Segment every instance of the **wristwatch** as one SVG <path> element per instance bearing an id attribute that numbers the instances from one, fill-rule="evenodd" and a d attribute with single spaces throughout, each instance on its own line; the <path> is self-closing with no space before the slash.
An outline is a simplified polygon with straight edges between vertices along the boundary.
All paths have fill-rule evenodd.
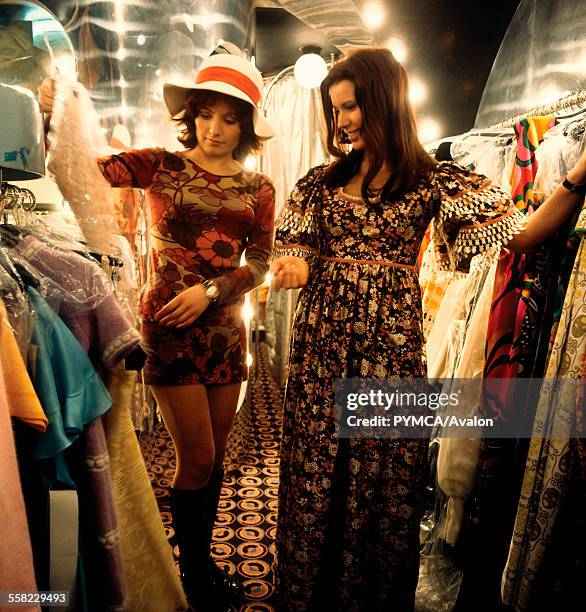
<path id="1" fill-rule="evenodd" d="M 218 286 L 213 280 L 209 279 L 201 283 L 205 289 L 205 294 L 211 304 L 217 301 L 219 297 L 220 292 Z"/>
<path id="2" fill-rule="evenodd" d="M 562 182 L 563 187 L 570 191 L 571 191 L 580 195 L 586 195 L 586 184 L 575 184 L 571 182 L 566 178 Z"/>

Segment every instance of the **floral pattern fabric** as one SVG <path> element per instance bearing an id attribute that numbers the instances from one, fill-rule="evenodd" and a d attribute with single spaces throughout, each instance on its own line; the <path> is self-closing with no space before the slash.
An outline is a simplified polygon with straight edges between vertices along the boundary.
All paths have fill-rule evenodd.
<path id="1" fill-rule="evenodd" d="M 275 254 L 304 256 L 310 265 L 310 280 L 299 297 L 291 345 L 289 376 L 286 389 L 281 457 L 276 570 L 279 604 L 283 610 L 413 610 L 418 571 L 418 534 L 426 472 L 426 440 L 360 439 L 340 440 L 336 433 L 335 382 L 340 377 L 425 377 L 421 312 L 421 294 L 415 269 L 420 245 L 430 221 L 434 220 L 434 240 L 445 267 L 465 269 L 471 256 L 508 241 L 520 220 L 508 197 L 483 176 L 472 174 L 453 164 L 440 164 L 435 174 L 421 181 L 417 189 L 397 200 L 369 203 L 324 184 L 322 167 L 314 168 L 297 184 L 278 221 Z"/>
<path id="2" fill-rule="evenodd" d="M 539 593 L 543 583 L 550 585 L 557 568 L 547 566 L 548 555 L 562 539 L 566 553 L 576 535 L 583 532 L 583 523 L 577 527 L 572 523 L 559 525 L 570 500 L 571 479 L 577 476 L 584 493 L 584 439 L 571 437 L 577 433 L 582 434 L 581 425 L 584 421 L 584 398 L 576 389 L 583 389 L 583 385 L 575 385 L 573 393 L 556 393 L 551 384 L 545 384 L 542 389 L 534 423 L 534 434 L 530 442 L 511 544 L 502 582 L 503 601 L 515 611 L 531 610 L 539 601 Z M 581 238 L 567 290 L 552 352 L 545 375 L 546 382 L 558 379 L 572 379 L 582 382 L 586 376 L 586 240 Z M 573 557 L 564 553 L 564 561 Z M 575 229 L 580 231 L 580 220 Z"/>
<path id="3" fill-rule="evenodd" d="M 246 335 L 241 313 L 244 295 L 264 280 L 272 247 L 274 206 L 274 189 L 268 178 L 255 172 L 242 171 L 234 175 L 224 176 L 208 172 L 180 153 L 172 153 L 162 149 L 142 149 L 101 158 L 99 164 L 103 174 L 112 186 L 144 188 L 150 206 L 152 248 L 148 283 L 141 300 L 142 334 L 146 352 L 145 380 L 146 384 L 175 385 L 224 383 L 238 382 L 246 379 Z M 214 279 L 220 291 L 219 299 L 202 314 L 192 327 L 181 329 L 161 327 L 154 319 L 156 312 L 183 290 L 207 279 Z M 240 257 L 244 251 L 247 264 L 240 266 Z"/>

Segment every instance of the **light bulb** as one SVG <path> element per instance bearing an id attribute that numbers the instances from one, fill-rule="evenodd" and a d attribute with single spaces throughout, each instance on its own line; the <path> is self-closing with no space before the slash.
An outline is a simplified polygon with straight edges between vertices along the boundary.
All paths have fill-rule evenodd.
<path id="1" fill-rule="evenodd" d="M 385 20 L 385 15 L 382 6 L 378 3 L 372 2 L 365 7 L 363 11 L 363 20 L 368 29 L 372 30 L 376 30 L 380 28 L 383 24 Z"/>
<path id="2" fill-rule="evenodd" d="M 295 78 L 300 85 L 306 88 L 313 88 L 318 87 L 326 76 L 328 71 L 326 62 L 321 56 L 315 53 L 306 53 L 299 57 L 295 64 L 294 69 Z"/>
<path id="3" fill-rule="evenodd" d="M 410 100 L 413 104 L 417 104 L 425 100 L 427 96 L 427 88 L 423 82 L 416 78 L 409 78 L 409 96 Z"/>
<path id="4" fill-rule="evenodd" d="M 407 58 L 408 53 L 407 48 L 403 41 L 395 37 L 391 37 L 387 42 L 387 47 L 393 54 L 396 60 L 400 63 L 404 63 Z"/>
<path id="5" fill-rule="evenodd" d="M 424 144 L 432 142 L 440 137 L 441 132 L 441 128 L 438 122 L 431 118 L 423 118 L 418 124 L 418 135 L 420 140 Z"/>

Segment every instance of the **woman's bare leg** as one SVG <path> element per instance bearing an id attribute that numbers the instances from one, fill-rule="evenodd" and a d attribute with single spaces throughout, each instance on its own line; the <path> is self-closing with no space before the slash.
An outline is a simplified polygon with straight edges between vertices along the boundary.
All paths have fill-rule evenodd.
<path id="1" fill-rule="evenodd" d="M 186 385 L 182 386 L 151 386 L 152 391 L 174 444 L 176 455 L 176 470 L 172 485 L 176 489 L 189 490 L 198 489 L 206 486 L 214 466 L 215 458 L 215 445 L 207 393 L 205 385 Z"/>
<path id="2" fill-rule="evenodd" d="M 227 439 L 238 407 L 237 403 L 239 398 L 241 383 L 234 383 L 230 384 L 207 385 L 207 393 L 214 445 L 214 467 L 217 468 L 221 467 L 223 463 Z"/>

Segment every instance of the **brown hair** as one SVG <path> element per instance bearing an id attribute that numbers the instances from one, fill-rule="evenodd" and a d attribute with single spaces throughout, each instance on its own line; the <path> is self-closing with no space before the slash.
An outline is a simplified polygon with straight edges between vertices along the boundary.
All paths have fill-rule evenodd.
<path id="1" fill-rule="evenodd" d="M 212 106 L 222 100 L 232 107 L 238 118 L 241 130 L 239 143 L 233 153 L 233 158 L 240 161 L 244 160 L 248 154 L 256 152 L 260 146 L 259 137 L 254 133 L 253 118 L 253 109 L 251 105 L 243 100 L 224 94 L 207 90 L 194 90 L 187 98 L 181 113 L 174 119 L 182 128 L 178 137 L 179 142 L 187 148 L 191 149 L 197 147 L 197 141 L 195 125 L 195 119 L 203 108 Z"/>
<path id="2" fill-rule="evenodd" d="M 357 173 L 364 154 L 361 150 L 346 154 L 339 145 L 344 144 L 343 134 L 338 128 L 329 93 L 329 87 L 345 79 L 354 83 L 356 102 L 362 113 L 361 137 L 369 154 L 370 166 L 362 184 L 362 196 L 367 202 L 369 197 L 369 186 L 386 161 L 390 166 L 391 174 L 381 193 L 384 199 L 391 198 L 414 188 L 419 178 L 430 171 L 435 165 L 435 160 L 426 152 L 418 139 L 414 115 L 408 96 L 408 79 L 404 69 L 388 49 L 381 48 L 364 48 L 353 51 L 334 65 L 321 85 L 321 93 L 327 128 L 327 147 L 330 154 L 338 159 L 327 169 L 326 180 L 330 186 L 340 186 Z"/>

